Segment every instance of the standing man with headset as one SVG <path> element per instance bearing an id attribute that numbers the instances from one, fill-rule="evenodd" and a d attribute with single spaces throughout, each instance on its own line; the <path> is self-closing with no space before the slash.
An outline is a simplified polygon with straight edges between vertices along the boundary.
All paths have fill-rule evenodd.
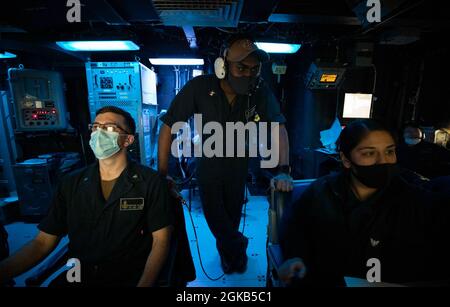
<path id="1" fill-rule="evenodd" d="M 206 75 L 197 77 L 187 83 L 174 99 L 168 111 L 161 119 L 164 124 L 161 129 L 158 150 L 158 170 L 165 176 L 168 172 L 168 158 L 172 141 L 171 128 L 177 122 L 185 122 L 195 114 L 201 114 L 204 124 L 212 121 L 220 123 L 225 131 L 226 123 L 246 123 L 250 121 L 276 122 L 280 124 L 279 135 L 279 174 L 276 178 L 276 185 L 279 190 L 286 191 L 292 190 L 292 179 L 289 174 L 289 151 L 288 136 L 284 124 L 286 120 L 280 111 L 279 105 L 273 94 L 260 78 L 262 63 L 269 60 L 268 54 L 258 48 L 249 37 L 232 37 L 222 55 L 215 61 L 215 75 Z M 248 168 L 248 157 L 202 157 L 197 159 L 197 175 L 202 205 L 206 220 L 216 240 L 216 245 L 220 255 L 222 267 L 225 273 L 239 272 L 243 273 L 246 269 L 248 259 L 246 253 L 248 239 L 239 231 L 239 227 L 245 195 L 245 185 Z"/>

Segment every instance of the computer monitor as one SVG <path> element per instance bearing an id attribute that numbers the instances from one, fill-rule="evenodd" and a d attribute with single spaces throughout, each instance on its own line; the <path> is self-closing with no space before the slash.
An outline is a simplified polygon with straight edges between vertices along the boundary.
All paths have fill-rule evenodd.
<path id="1" fill-rule="evenodd" d="M 372 98 L 372 94 L 356 93 L 345 93 L 344 105 L 343 110 L 343 118 L 359 118 L 357 119 L 366 118 L 371 118 Z"/>

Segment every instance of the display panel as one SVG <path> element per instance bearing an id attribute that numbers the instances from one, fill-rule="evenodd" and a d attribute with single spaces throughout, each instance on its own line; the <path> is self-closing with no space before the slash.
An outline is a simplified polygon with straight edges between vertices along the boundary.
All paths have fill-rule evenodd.
<path id="1" fill-rule="evenodd" d="M 343 112 L 343 118 L 370 118 L 371 113 L 372 101 L 372 94 L 352 93 L 345 93 L 345 96 Z"/>
<path id="2" fill-rule="evenodd" d="M 320 82 L 327 83 L 332 83 L 336 82 L 338 75 L 336 74 L 322 74 L 320 80 Z"/>

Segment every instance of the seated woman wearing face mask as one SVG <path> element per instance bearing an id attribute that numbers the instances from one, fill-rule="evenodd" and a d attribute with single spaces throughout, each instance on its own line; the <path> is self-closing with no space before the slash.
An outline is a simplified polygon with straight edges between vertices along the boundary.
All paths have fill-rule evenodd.
<path id="1" fill-rule="evenodd" d="M 285 261 L 279 271 L 280 279 L 289 285 L 310 285 L 345 286 L 344 276 L 348 276 L 385 282 L 396 283 L 422 282 L 432 280 L 450 279 L 445 250 L 446 239 L 444 233 L 449 233 L 449 214 L 444 202 L 433 195 L 409 185 L 398 175 L 395 137 L 385 128 L 372 120 L 358 120 L 348 125 L 341 133 L 338 145 L 343 166 L 343 170 L 339 173 L 320 178 L 307 189 L 298 201 L 292 205 L 284 215 L 285 220 L 281 235 L 280 242 Z"/>

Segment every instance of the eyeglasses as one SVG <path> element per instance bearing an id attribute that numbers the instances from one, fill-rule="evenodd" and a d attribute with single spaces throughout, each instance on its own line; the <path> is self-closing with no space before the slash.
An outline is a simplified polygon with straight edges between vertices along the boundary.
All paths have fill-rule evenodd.
<path id="1" fill-rule="evenodd" d="M 118 125 L 114 123 L 107 123 L 103 124 L 97 123 L 93 123 L 88 125 L 89 130 L 90 130 L 93 132 L 97 130 L 98 129 L 102 129 L 106 131 L 113 132 L 118 132 L 118 130 L 122 130 L 123 131 L 127 133 L 125 134 L 130 134 L 130 133 Z"/>

